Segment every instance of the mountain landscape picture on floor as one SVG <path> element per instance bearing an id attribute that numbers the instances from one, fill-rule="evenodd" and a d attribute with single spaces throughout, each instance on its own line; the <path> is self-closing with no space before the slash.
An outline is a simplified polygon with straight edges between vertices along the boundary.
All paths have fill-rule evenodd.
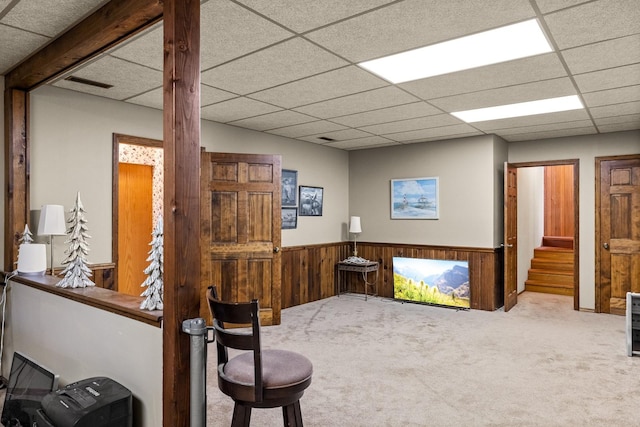
<path id="1" fill-rule="evenodd" d="M 459 261 L 393 257 L 394 299 L 430 304 L 466 308 L 470 308 L 470 292 L 468 262 Z"/>

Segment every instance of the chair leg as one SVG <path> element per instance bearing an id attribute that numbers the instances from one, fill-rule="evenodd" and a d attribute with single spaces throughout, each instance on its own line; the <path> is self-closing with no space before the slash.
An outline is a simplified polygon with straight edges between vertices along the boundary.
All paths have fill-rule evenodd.
<path id="1" fill-rule="evenodd" d="M 302 415 L 301 414 L 300 402 L 296 401 L 295 403 L 282 407 L 283 412 L 284 424 L 285 427 L 303 427 Z"/>
<path id="2" fill-rule="evenodd" d="M 251 414 L 252 408 L 248 406 L 240 404 L 241 403 L 236 402 L 234 406 L 233 418 L 232 419 L 231 427 L 249 427 L 250 423 Z"/>

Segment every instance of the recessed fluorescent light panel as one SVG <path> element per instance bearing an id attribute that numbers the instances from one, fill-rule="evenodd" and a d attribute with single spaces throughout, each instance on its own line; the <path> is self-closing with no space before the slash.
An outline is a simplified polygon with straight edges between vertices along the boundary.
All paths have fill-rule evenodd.
<path id="1" fill-rule="evenodd" d="M 358 65 L 395 84 L 454 72 L 551 52 L 553 50 L 536 19 L 523 22 L 417 49 L 361 63 Z"/>
<path id="2" fill-rule="evenodd" d="M 560 97 L 491 107 L 450 113 L 454 116 L 468 123 L 509 118 L 549 113 L 573 110 L 584 108 L 578 96 L 574 95 L 571 96 Z"/>

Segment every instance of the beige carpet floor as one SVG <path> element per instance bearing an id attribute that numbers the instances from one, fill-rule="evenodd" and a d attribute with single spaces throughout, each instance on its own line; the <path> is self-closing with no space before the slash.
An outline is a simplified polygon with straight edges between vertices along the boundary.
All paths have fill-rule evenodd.
<path id="1" fill-rule="evenodd" d="M 640 358 L 626 356 L 625 319 L 620 316 L 573 311 L 571 297 L 525 292 L 519 296 L 518 305 L 509 312 L 465 311 L 372 298 L 365 302 L 361 295 L 347 294 L 283 310 L 281 326 L 263 327 L 263 347 L 288 349 L 304 353 L 314 364 L 313 382 L 301 400 L 302 412 L 306 426 L 640 426 Z M 210 344 L 208 358 L 207 401 L 207 427 L 230 426 L 233 402 L 217 389 L 215 348 Z M 282 426 L 282 415 L 279 409 L 253 410 L 251 426 Z"/>

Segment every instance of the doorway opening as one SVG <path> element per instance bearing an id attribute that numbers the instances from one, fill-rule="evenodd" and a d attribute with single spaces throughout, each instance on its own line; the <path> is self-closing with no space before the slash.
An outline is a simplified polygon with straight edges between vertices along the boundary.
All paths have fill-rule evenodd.
<path id="1" fill-rule="evenodd" d="M 152 231 L 163 212 L 163 154 L 162 141 L 119 134 L 113 134 L 113 197 L 112 201 L 113 219 L 112 259 L 115 265 L 115 290 L 130 295 L 139 296 L 143 291 L 140 287 L 145 279 L 144 271 L 148 264 L 147 258 Z"/>
<path id="2" fill-rule="evenodd" d="M 517 232 L 518 238 L 517 271 L 517 292 L 531 291 L 573 296 L 573 309 L 579 311 L 579 159 L 518 163 L 510 164 L 517 169 Z"/>

